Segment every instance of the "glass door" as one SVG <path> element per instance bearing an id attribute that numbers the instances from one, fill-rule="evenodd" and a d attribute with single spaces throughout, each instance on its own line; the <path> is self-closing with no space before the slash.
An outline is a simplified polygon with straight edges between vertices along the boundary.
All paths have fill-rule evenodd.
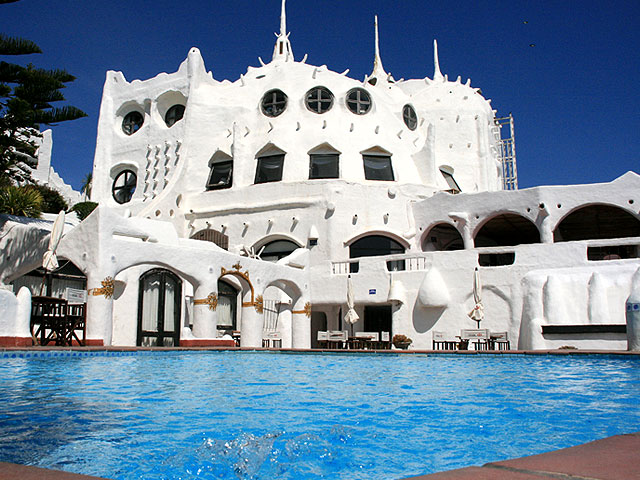
<path id="1" fill-rule="evenodd" d="M 137 346 L 178 346 L 180 334 L 181 298 L 181 290 L 182 282 L 176 275 L 167 270 L 155 269 L 143 274 L 140 279 L 138 327 Z"/>

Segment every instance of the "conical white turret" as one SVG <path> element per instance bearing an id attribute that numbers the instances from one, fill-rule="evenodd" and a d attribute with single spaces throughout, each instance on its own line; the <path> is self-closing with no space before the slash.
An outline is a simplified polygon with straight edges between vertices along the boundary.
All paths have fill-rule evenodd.
<path id="1" fill-rule="evenodd" d="M 441 72 L 439 62 L 438 51 L 437 40 L 434 39 L 434 73 L 433 80 L 441 81 L 444 80 L 444 76 Z"/>
<path id="2" fill-rule="evenodd" d="M 281 13 L 281 20 L 280 33 L 276 35 L 277 39 L 273 54 L 273 60 L 281 60 L 288 61 L 289 59 L 293 59 L 293 54 L 287 31 L 286 22 L 286 0 L 282 0 Z"/>
<path id="3" fill-rule="evenodd" d="M 381 58 L 380 53 L 379 41 L 378 18 L 376 14 L 374 23 L 375 27 L 375 44 L 374 65 L 373 70 L 369 78 L 369 83 L 375 85 L 379 81 L 388 81 L 392 80 L 391 75 L 386 72 L 383 67 Z"/>

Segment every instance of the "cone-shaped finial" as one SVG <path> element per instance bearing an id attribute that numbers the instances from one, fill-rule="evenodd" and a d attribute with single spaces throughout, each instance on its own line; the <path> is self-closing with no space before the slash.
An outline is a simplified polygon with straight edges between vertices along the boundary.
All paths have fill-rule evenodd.
<path id="1" fill-rule="evenodd" d="M 437 40 L 434 39 L 434 74 L 433 79 L 436 80 L 443 80 L 444 78 L 441 72 L 439 62 L 438 51 Z"/>
<path id="2" fill-rule="evenodd" d="M 374 65 L 373 70 L 369 78 L 369 83 L 375 85 L 378 80 L 388 80 L 392 77 L 386 73 L 382 64 L 380 53 L 379 41 L 378 18 L 376 14 L 374 22 L 375 32 L 375 44 Z"/>
<path id="3" fill-rule="evenodd" d="M 286 0 L 282 0 L 281 11 L 281 18 L 280 33 L 276 35 L 277 39 L 273 54 L 273 60 L 280 59 L 287 61 L 291 58 L 293 60 L 293 55 L 291 45 L 288 36 L 286 21 Z"/>

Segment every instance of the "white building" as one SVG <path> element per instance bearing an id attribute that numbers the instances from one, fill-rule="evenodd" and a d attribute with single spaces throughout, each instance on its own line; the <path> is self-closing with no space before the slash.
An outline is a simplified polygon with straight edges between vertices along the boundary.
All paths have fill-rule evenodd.
<path id="1" fill-rule="evenodd" d="M 224 334 L 240 331 L 242 346 L 259 347 L 263 338 L 281 337 L 283 347 L 306 348 L 316 345 L 317 331 L 345 329 L 347 277 L 351 275 L 359 319 L 354 331 L 388 332 L 412 337 L 412 348 L 431 349 L 434 331 L 451 339 L 477 324 L 466 315 L 473 308 L 472 283 L 474 269 L 479 266 L 485 315 L 481 326 L 495 332 L 507 332 L 512 346 L 524 349 L 555 348 L 566 345 L 582 348 L 626 349 L 625 306 L 640 259 L 640 176 L 631 172 L 608 184 L 517 189 L 513 124 L 500 119 L 478 89 L 442 74 L 434 41 L 434 78 L 395 81 L 382 67 L 377 38 L 373 73 L 362 81 L 295 59 L 287 30 L 283 0 L 282 23 L 271 61 L 247 72 L 234 82 L 216 80 L 205 68 L 200 52 L 193 47 L 177 72 L 129 82 L 121 72 L 108 71 L 101 105 L 91 198 L 101 205 L 90 217 L 64 236 L 58 252 L 86 275 L 89 294 L 88 338 L 93 345 L 214 345 Z M 38 262 L 3 254 L 0 281 L 7 284 L 36 267 Z M 25 248 L 15 241 L 7 250 Z M 12 222 L 5 218 L 4 232 Z"/>

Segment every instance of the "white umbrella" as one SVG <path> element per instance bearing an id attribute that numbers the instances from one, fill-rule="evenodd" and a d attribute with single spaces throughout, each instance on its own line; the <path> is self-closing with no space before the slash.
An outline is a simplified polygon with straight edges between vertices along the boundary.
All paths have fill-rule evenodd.
<path id="1" fill-rule="evenodd" d="M 348 276 L 347 287 L 347 304 L 348 310 L 343 321 L 351 325 L 351 332 L 353 335 L 353 325 L 359 320 L 359 316 L 357 314 L 355 310 L 355 297 L 353 289 L 352 281 L 350 276 Z"/>
<path id="2" fill-rule="evenodd" d="M 473 294 L 475 305 L 471 312 L 468 315 L 470 318 L 478 323 L 478 328 L 480 328 L 480 323 L 484 318 L 484 308 L 481 297 L 482 291 L 482 287 L 479 274 L 477 266 L 474 271 L 473 280 Z"/>
<path id="3" fill-rule="evenodd" d="M 50 272 L 58 268 L 58 263 L 56 254 L 56 250 L 64 232 L 65 213 L 64 211 L 60 211 L 54 223 L 51 231 L 49 245 L 47 250 L 43 256 L 43 262 L 42 264 L 45 270 Z M 44 277 L 40 293 L 41 295 L 44 285 Z"/>

